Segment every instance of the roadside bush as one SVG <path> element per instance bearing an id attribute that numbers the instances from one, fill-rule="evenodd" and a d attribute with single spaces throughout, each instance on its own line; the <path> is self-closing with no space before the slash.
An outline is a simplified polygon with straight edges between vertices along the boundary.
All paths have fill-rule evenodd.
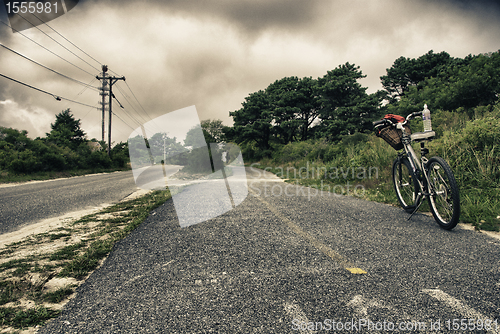
<path id="1" fill-rule="evenodd" d="M 13 172 L 22 173 L 29 173 L 34 172 L 39 170 L 41 166 L 41 163 L 31 150 L 27 149 L 18 153 L 18 157 L 12 160 L 8 168 Z"/>
<path id="2" fill-rule="evenodd" d="M 273 153 L 272 157 L 276 162 L 280 162 L 285 163 L 294 161 L 302 159 L 308 157 L 309 153 L 313 151 L 315 147 L 315 141 L 303 141 L 301 142 L 295 142 L 279 147 Z"/>
<path id="3" fill-rule="evenodd" d="M 42 156 L 41 160 L 43 165 L 42 170 L 47 171 L 62 171 L 66 169 L 66 161 L 65 157 L 61 154 L 57 152 L 51 151 Z"/>
<path id="4" fill-rule="evenodd" d="M 263 150 L 258 147 L 256 142 L 254 141 L 250 141 L 252 142 L 245 142 L 240 144 L 240 148 L 241 147 L 244 160 L 248 162 L 253 161 L 258 161 L 265 158 L 271 157 L 273 152 L 272 150 Z"/>
<path id="5" fill-rule="evenodd" d="M 98 168 L 108 168 L 110 167 L 112 163 L 110 158 L 108 157 L 107 152 L 103 151 L 97 151 L 90 153 L 90 154 L 87 160 L 87 168 L 95 169 Z"/>
<path id="6" fill-rule="evenodd" d="M 500 145 L 500 120 L 492 117 L 485 117 L 487 118 L 478 119 L 468 123 L 463 132 L 463 141 L 467 143 L 476 149 L 483 150 L 487 147 L 492 147 Z"/>

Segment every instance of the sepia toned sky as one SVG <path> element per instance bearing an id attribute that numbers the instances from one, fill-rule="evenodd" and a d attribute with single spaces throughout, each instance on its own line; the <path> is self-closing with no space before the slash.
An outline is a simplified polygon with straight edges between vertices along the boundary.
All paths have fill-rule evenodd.
<path id="1" fill-rule="evenodd" d="M 175 110 L 195 105 L 201 119 L 222 119 L 227 126 L 233 124 L 228 112 L 239 109 L 246 96 L 267 86 L 276 80 L 288 76 L 318 78 L 341 64 L 348 62 L 358 65 L 367 77 L 360 82 L 370 93 L 381 89 L 380 78 L 399 56 L 418 57 L 432 49 L 436 52 L 445 51 L 455 57 L 498 51 L 500 47 L 500 6 L 497 1 L 438 0 L 173 0 L 169 1 L 93 0 L 80 0 L 79 4 L 66 14 L 48 23 L 54 30 L 44 25 L 22 31 L 29 39 L 0 24 L 0 43 L 50 68 L 74 79 L 97 86 L 100 64 L 107 64 L 115 76 L 125 76 L 127 85 L 118 81 L 113 91 L 125 110 L 114 103 L 113 110 L 118 116 L 113 118 L 113 142 L 125 141 L 139 124 Z M 44 136 L 59 111 L 70 108 L 90 138 L 101 138 L 101 111 L 55 98 L 0 77 L 0 126 L 28 130 L 30 137 Z M 0 73 L 56 95 L 97 107 L 100 100 L 98 93 L 39 66 L 5 49 L 0 46 Z M 0 21 L 9 22 L 4 7 L 0 6 Z M 74 54 L 57 44 L 51 38 L 57 40 Z"/>

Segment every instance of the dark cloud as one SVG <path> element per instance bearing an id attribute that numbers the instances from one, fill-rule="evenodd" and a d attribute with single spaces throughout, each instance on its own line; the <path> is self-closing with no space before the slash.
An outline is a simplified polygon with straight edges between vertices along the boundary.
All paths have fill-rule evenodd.
<path id="1" fill-rule="evenodd" d="M 499 5 L 497 0 L 447 0 L 451 3 L 454 3 L 458 5 L 466 7 L 481 6 L 491 6 L 498 7 Z"/>
<path id="2" fill-rule="evenodd" d="M 97 5 L 102 6 L 122 6 L 126 5 L 135 6 L 138 12 L 144 11 L 139 6 L 155 6 L 165 11 L 165 15 L 174 13 L 189 16 L 208 16 L 225 20 L 243 29 L 248 33 L 257 33 L 269 28 L 298 29 L 305 25 L 309 25 L 313 21 L 318 9 L 325 0 L 310 0 L 306 1 L 300 0 L 229 0 L 210 1 L 198 0 L 189 1 L 183 0 L 171 0 L 167 1 L 159 0 L 153 0 L 140 2 L 133 0 L 81 0 L 79 5 L 93 6 Z"/>
<path id="3" fill-rule="evenodd" d="M 227 6 L 223 6 L 217 13 L 237 23 L 250 31 L 260 31 L 272 27 L 278 27 L 298 29 L 305 25 L 309 25 L 314 19 L 319 1 L 307 1 L 297 0 L 293 1 L 287 0 L 263 1 L 254 1 L 249 0 L 245 1 L 236 1 L 232 2 Z"/>
<path id="4" fill-rule="evenodd" d="M 500 16 L 500 2 L 497 0 L 443 0 L 443 2 L 447 3 L 460 9 L 470 11 L 474 11 L 487 12 L 491 14 L 493 13 Z M 430 2 L 435 2 L 433 1 L 427 0 Z"/>

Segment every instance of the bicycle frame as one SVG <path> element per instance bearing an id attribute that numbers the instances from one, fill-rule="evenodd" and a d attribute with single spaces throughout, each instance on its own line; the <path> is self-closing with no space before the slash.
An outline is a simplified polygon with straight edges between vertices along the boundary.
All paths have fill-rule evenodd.
<path id="1" fill-rule="evenodd" d="M 425 156 L 429 151 L 425 147 L 424 142 L 420 142 L 421 150 L 421 156 L 419 160 L 416 153 L 411 145 L 412 141 L 410 134 L 406 133 L 404 126 L 408 122 L 396 123 L 396 128 L 402 131 L 402 141 L 404 148 L 404 152 L 398 154 L 398 159 L 406 155 L 409 161 L 419 186 L 419 191 L 417 195 L 416 202 L 419 203 L 415 211 L 417 210 L 420 205 L 422 197 L 432 195 L 430 190 L 428 186 L 430 183 L 427 173 L 424 167 L 426 166 L 428 160 Z"/>

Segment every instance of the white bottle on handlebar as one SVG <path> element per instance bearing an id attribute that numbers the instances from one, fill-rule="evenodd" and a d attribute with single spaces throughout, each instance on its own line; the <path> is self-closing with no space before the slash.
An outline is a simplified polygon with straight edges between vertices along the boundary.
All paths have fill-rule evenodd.
<path id="1" fill-rule="evenodd" d="M 424 108 L 423 113 L 422 113 L 424 129 L 424 132 L 432 131 L 431 118 L 430 110 L 428 108 L 426 103 L 424 106 Z"/>

